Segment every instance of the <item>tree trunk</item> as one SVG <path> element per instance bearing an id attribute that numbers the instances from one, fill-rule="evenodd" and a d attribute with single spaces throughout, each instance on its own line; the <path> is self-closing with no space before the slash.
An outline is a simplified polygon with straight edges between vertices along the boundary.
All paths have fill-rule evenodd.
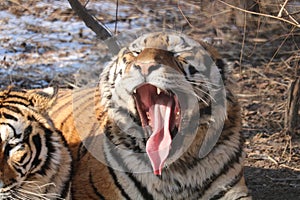
<path id="1" fill-rule="evenodd" d="M 285 125 L 288 135 L 289 133 L 292 137 L 299 136 L 300 136 L 300 78 L 298 78 L 292 82 L 289 89 L 288 96 L 287 104 L 286 108 Z"/>

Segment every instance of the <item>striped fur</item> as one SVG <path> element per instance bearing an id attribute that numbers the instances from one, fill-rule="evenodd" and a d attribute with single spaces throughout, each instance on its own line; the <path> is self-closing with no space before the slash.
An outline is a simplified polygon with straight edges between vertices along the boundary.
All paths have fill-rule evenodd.
<path id="1" fill-rule="evenodd" d="M 224 64 L 216 52 L 206 45 L 200 50 L 196 43 L 185 36 L 171 33 L 154 33 L 142 36 L 127 47 L 123 48 L 101 75 L 99 87 L 72 91 L 68 90 L 60 90 L 58 98 L 58 102 L 52 109 L 50 113 L 57 128 L 62 131 L 71 148 L 74 161 L 74 173 L 72 191 L 73 199 L 209 199 L 251 199 L 244 181 L 243 170 L 243 139 L 240 133 L 241 122 L 240 109 L 237 101 L 230 91 L 230 83 L 226 78 L 224 71 Z M 221 83 L 220 77 L 224 80 L 226 96 L 225 103 L 217 104 L 214 109 L 212 107 L 218 96 L 210 91 Z M 208 56 L 212 56 L 221 73 L 219 78 L 214 63 Z M 157 131 L 159 122 L 164 125 L 163 131 Z M 162 144 L 167 143 L 166 148 L 162 148 L 158 145 L 156 139 Z M 156 150 L 160 153 L 159 158 L 155 157 Z M 154 138 L 157 134 L 165 139 Z M 215 133 L 221 129 L 220 135 Z M 149 108 L 152 103 L 155 108 Z M 210 131 L 213 126 L 216 131 Z M 162 113 L 159 118 L 158 111 Z M 158 121 L 163 118 L 163 122 Z M 205 49 L 211 54 L 206 53 Z"/>
<path id="2" fill-rule="evenodd" d="M 55 130 L 52 122 L 47 114 L 47 109 L 51 105 L 55 98 L 54 94 L 50 94 L 42 91 L 29 91 L 19 90 L 15 88 L 9 88 L 0 92 L 0 173 L 0 199 L 70 199 L 71 155 L 60 132 Z"/>

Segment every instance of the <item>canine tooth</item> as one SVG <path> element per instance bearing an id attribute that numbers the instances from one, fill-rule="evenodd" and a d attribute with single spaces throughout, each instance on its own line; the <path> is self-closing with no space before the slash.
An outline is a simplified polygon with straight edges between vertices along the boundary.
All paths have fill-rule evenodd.
<path id="1" fill-rule="evenodd" d="M 136 89 L 135 90 L 134 88 L 133 93 L 136 94 Z"/>
<path id="2" fill-rule="evenodd" d="M 161 93 L 161 89 L 159 88 L 157 88 L 157 94 L 159 95 Z"/>

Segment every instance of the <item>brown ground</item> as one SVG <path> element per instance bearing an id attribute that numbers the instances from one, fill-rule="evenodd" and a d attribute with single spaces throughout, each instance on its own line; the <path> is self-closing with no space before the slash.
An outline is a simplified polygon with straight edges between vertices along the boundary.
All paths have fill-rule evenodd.
<path id="1" fill-rule="evenodd" d="M 245 148 L 247 155 L 245 172 L 247 184 L 252 191 L 254 199 L 285 200 L 293 200 L 300 199 L 300 145 L 299 138 L 292 138 L 285 133 L 284 120 L 288 88 L 291 81 L 300 74 L 300 29 L 283 22 L 264 17 L 246 14 L 232 9 L 217 1 L 202 1 L 198 3 L 194 1 L 180 1 L 180 5 L 173 1 L 142 1 L 120 1 L 120 9 L 119 26 L 121 31 L 137 27 L 167 27 L 174 30 L 183 31 L 196 39 L 204 39 L 214 45 L 228 61 L 230 69 L 230 73 L 236 81 L 239 87 L 235 91 L 242 105 L 243 130 L 246 140 Z M 46 81 L 46 85 L 53 82 L 53 77 L 44 74 L 38 70 L 38 76 L 30 74 L 26 77 L 19 75 L 25 71 L 21 66 L 15 66 L 14 70 L 18 73 L 9 76 L 1 71 L 2 81 L 2 87 L 10 83 L 27 87 L 37 87 L 40 80 Z M 36 5 L 36 1 L 15 0 L 0 4 L 0 10 L 8 10 L 15 15 L 19 16 L 32 14 L 32 10 Z M 44 20 L 53 21 L 79 20 L 68 8 L 62 6 L 45 13 L 43 9 L 35 9 L 36 17 L 44 16 Z M 109 25 L 114 25 L 114 7 L 104 7 L 91 0 L 87 8 L 99 19 Z M 250 10 L 276 15 L 280 8 L 279 3 L 263 4 L 257 4 L 251 5 L 250 1 L 246 1 Z M 74 76 L 55 75 L 55 81 L 63 86 L 72 87 L 74 83 Z M 92 45 L 92 49 L 97 49 L 96 43 L 84 34 L 75 39 Z M 29 52 L 24 51 L 22 55 L 27 68 L 25 70 L 35 70 L 27 61 L 31 59 Z M 13 62 L 0 57 L 0 69 L 9 69 Z M 287 12 L 292 13 L 293 9 L 300 10 L 299 3 L 295 1 L 288 1 L 296 3 L 292 6 L 287 7 Z M 295 20 L 300 22 L 299 14 L 293 16 Z M 50 45 L 46 53 L 53 51 Z M 39 31 L 38 24 L 35 30 L 38 33 L 44 30 Z M 284 14 L 285 19 L 291 20 L 285 13 Z M 56 67 L 50 61 L 49 67 Z M 56 1 L 49 1 L 55 4 Z M 227 2 L 236 2 L 228 0 Z"/>

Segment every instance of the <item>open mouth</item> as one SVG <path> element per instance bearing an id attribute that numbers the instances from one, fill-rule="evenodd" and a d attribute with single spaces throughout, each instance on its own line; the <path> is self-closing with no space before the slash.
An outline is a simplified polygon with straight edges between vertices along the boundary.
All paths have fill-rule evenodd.
<path id="1" fill-rule="evenodd" d="M 155 175 L 161 175 L 161 173 L 164 163 L 168 156 L 171 147 L 172 139 L 175 135 L 178 129 L 180 124 L 181 112 L 180 107 L 177 96 L 171 92 L 165 91 L 153 85 L 149 84 L 145 84 L 135 89 L 133 94 L 140 119 L 143 127 L 148 138 L 146 145 L 146 151 L 151 162 L 153 170 Z"/>

